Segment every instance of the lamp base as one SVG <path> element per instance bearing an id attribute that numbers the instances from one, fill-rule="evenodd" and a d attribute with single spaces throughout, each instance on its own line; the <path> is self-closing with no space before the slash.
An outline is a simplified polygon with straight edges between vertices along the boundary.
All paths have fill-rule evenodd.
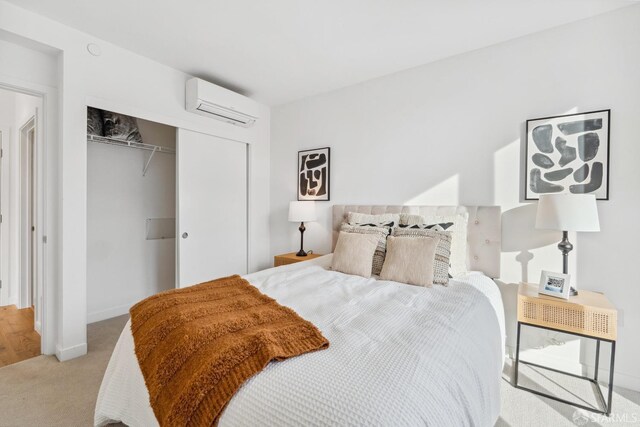
<path id="1" fill-rule="evenodd" d="M 563 273 L 568 275 L 568 256 L 569 252 L 573 249 L 573 245 L 569 242 L 568 237 L 568 232 L 563 230 L 563 237 L 562 241 L 557 245 L 558 249 L 562 252 L 563 258 Z M 570 287 L 569 296 L 578 296 L 578 291 L 574 287 Z"/>
<path id="2" fill-rule="evenodd" d="M 306 229 L 304 225 L 304 222 L 301 222 L 299 229 L 301 238 L 300 243 L 300 249 L 296 255 L 296 256 L 300 257 L 304 257 L 308 254 L 303 250 L 304 244 L 303 242 L 304 232 Z"/>

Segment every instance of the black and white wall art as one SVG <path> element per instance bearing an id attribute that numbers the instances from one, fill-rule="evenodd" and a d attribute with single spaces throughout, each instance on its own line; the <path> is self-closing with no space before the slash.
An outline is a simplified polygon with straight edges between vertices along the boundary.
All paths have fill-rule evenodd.
<path id="1" fill-rule="evenodd" d="M 301 151 L 298 152 L 298 200 L 305 200 L 326 201 L 330 200 L 330 147 Z"/>
<path id="2" fill-rule="evenodd" d="M 526 124 L 526 155 L 525 200 L 537 200 L 540 194 L 559 193 L 594 193 L 599 200 L 608 200 L 609 194 L 609 147 L 610 109 L 590 112 L 528 120 Z"/>

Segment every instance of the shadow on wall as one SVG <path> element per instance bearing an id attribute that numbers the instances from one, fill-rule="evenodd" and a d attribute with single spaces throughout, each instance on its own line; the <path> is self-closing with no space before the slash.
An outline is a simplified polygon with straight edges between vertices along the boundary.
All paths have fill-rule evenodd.
<path id="1" fill-rule="evenodd" d="M 517 252 L 514 258 L 517 262 L 521 264 L 521 280 L 525 282 L 530 282 L 528 264 L 535 256 L 529 250 L 545 247 L 557 243 L 559 239 L 557 231 L 536 229 L 535 224 L 537 208 L 537 203 L 532 203 L 504 211 L 502 215 L 502 253 Z"/>

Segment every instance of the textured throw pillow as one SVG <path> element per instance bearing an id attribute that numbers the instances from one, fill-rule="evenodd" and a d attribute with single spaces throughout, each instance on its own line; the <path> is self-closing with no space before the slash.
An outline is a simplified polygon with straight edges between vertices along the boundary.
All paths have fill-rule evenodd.
<path id="1" fill-rule="evenodd" d="M 383 265 L 386 249 L 386 240 L 388 235 L 390 234 L 391 228 L 386 226 L 367 225 L 351 224 L 342 224 L 341 228 L 341 232 L 364 234 L 372 235 L 376 237 L 377 243 L 374 255 L 372 261 L 372 275 L 379 275 Z"/>
<path id="2" fill-rule="evenodd" d="M 420 286 L 431 287 L 433 283 L 434 275 L 434 265 L 436 248 L 439 241 L 439 237 L 412 238 L 408 236 L 399 237 L 389 236 L 387 244 L 387 253 L 380 277 L 383 280 L 388 280 Z"/>
<path id="3" fill-rule="evenodd" d="M 103 114 L 102 110 L 91 107 L 87 107 L 87 134 L 97 136 L 104 136 L 103 118 Z"/>
<path id="4" fill-rule="evenodd" d="M 420 215 L 401 214 L 400 221 L 400 225 L 431 224 L 438 224 L 451 222 L 454 224 L 446 230 L 452 232 L 451 256 L 451 260 L 450 272 L 453 277 L 458 277 L 466 275 L 468 270 L 467 227 L 468 229 L 468 212 L 451 215 L 428 215 L 424 216 Z"/>
<path id="5" fill-rule="evenodd" d="M 452 236 L 450 231 L 438 231 L 427 229 L 395 228 L 392 235 L 395 237 L 406 237 L 439 239 L 436 249 L 434 263 L 434 274 L 433 283 L 436 284 L 447 286 L 449 281 L 449 266 L 451 251 Z"/>
<path id="6" fill-rule="evenodd" d="M 139 132 L 136 119 L 132 117 L 108 111 L 103 111 L 104 135 L 106 137 L 127 141 L 142 143 L 142 138 Z"/>
<path id="7" fill-rule="evenodd" d="M 378 237 L 372 234 L 352 233 L 341 231 L 332 258 L 332 269 L 343 273 L 356 275 L 368 278 L 371 276 L 372 266 L 372 259 L 378 243 Z"/>
<path id="8" fill-rule="evenodd" d="M 348 212 L 346 222 L 351 223 L 380 223 L 392 221 L 396 224 L 400 224 L 400 214 L 391 214 L 393 213 L 385 214 L 368 214 L 353 212 Z"/>

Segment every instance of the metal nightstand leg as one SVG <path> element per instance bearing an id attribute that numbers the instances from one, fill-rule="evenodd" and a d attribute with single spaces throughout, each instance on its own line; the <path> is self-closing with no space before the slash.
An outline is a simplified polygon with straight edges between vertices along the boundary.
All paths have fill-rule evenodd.
<path id="1" fill-rule="evenodd" d="M 517 322 L 517 340 L 516 344 L 515 365 L 515 370 L 514 377 L 515 387 L 518 387 L 518 380 L 519 358 L 520 341 L 521 327 L 521 322 Z"/>
<path id="2" fill-rule="evenodd" d="M 613 388 L 614 370 L 615 354 L 616 342 L 612 340 L 611 345 L 611 356 L 609 376 L 608 402 L 606 410 L 606 415 L 609 416 L 611 415 L 612 397 Z M 597 385 L 597 380 L 596 383 Z M 598 388 L 599 390 L 599 385 Z"/>
<path id="3" fill-rule="evenodd" d="M 542 327 L 537 325 L 527 324 L 526 325 L 542 329 L 555 331 L 592 339 L 596 339 L 596 354 L 594 378 L 579 375 L 543 366 L 532 362 L 520 361 L 519 354 L 520 348 L 521 322 L 517 322 L 517 334 L 514 377 L 514 386 L 517 388 L 570 405 L 593 412 L 610 416 L 612 404 L 615 351 L 616 342 L 612 340 L 604 340 L 611 343 L 610 365 L 609 370 L 608 399 L 606 403 L 598 381 L 598 376 L 600 349 L 600 343 L 601 339 L 580 334 L 563 331 L 551 328 Z M 596 388 L 596 396 L 603 407 L 603 410 L 598 409 L 566 400 L 555 396 L 522 386 L 518 385 L 518 372 L 520 363 L 521 363 L 562 374 L 586 380 L 594 384 Z"/>

